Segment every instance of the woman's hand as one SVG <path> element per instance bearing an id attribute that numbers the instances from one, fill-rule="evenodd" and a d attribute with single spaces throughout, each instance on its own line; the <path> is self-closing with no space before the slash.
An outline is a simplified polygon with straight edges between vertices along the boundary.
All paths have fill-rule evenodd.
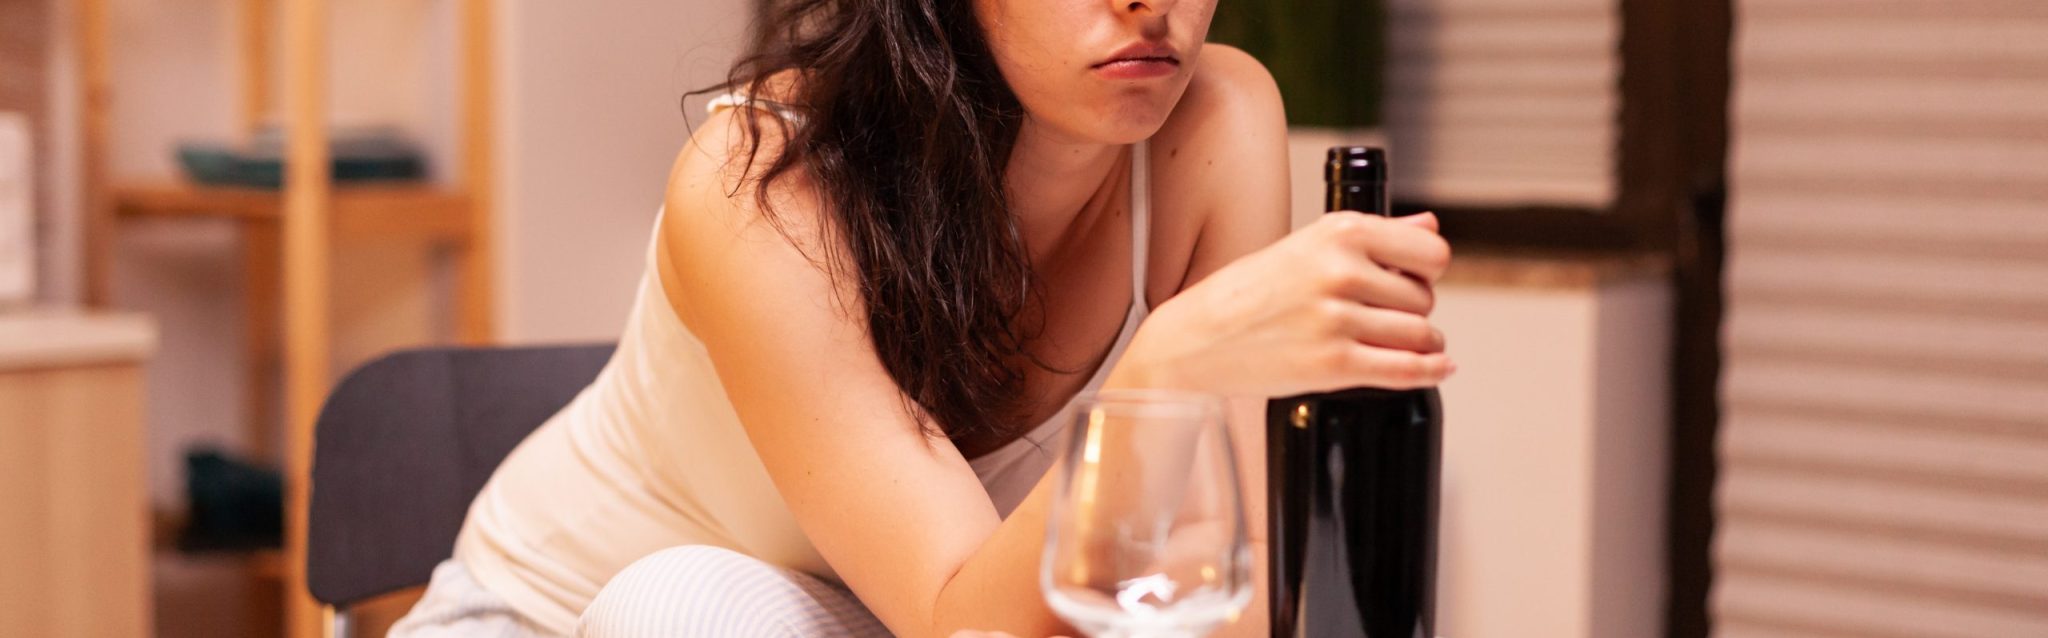
<path id="1" fill-rule="evenodd" d="M 1433 285 L 1450 264 L 1450 246 L 1438 235 L 1434 214 L 1389 219 L 1345 211 L 1330 214 L 1263 249 L 1238 259 L 1159 306 L 1139 330 L 1107 383 L 1112 387 L 1160 387 L 1207 391 L 1226 395 L 1271 397 L 1358 387 L 1404 389 L 1434 386 L 1456 369 L 1444 351 L 1444 335 L 1427 321 L 1434 304 Z"/>

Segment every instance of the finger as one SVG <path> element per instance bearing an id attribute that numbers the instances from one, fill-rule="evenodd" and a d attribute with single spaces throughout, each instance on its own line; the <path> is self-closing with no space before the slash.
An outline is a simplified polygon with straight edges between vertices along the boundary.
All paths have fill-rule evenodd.
<path id="1" fill-rule="evenodd" d="M 1435 233 L 1441 233 L 1440 221 L 1434 212 L 1425 212 L 1421 213 L 1397 217 L 1395 219 L 1402 222 L 1417 225 Z"/>
<path id="2" fill-rule="evenodd" d="M 1400 390 L 1424 388 L 1438 385 L 1447 378 L 1454 367 L 1447 355 L 1440 353 L 1426 354 L 1362 345 L 1351 346 L 1346 352 L 1344 369 L 1340 371 L 1349 387 L 1372 387 Z"/>
<path id="3" fill-rule="evenodd" d="M 1451 259 L 1451 249 L 1447 241 L 1433 231 L 1411 224 L 1395 222 L 1386 225 L 1382 235 L 1365 247 L 1368 257 L 1377 263 L 1417 276 L 1428 282 L 1433 282 L 1440 278 L 1449 267 Z"/>
<path id="4" fill-rule="evenodd" d="M 1340 308 L 1335 312 L 1337 334 L 1363 344 L 1426 354 L 1444 352 L 1446 344 L 1445 336 L 1424 317 L 1416 314 L 1349 303 L 1338 302 Z"/>
<path id="5" fill-rule="evenodd" d="M 1449 244 L 1436 233 L 1415 224 L 1357 214 L 1341 214 L 1339 221 L 1333 223 L 1335 234 L 1346 247 L 1363 254 L 1376 263 L 1418 276 L 1428 282 L 1440 278 L 1449 265 L 1451 254 Z"/>
<path id="6" fill-rule="evenodd" d="M 1344 299 L 1369 306 L 1384 308 L 1425 316 L 1432 312 L 1434 304 L 1434 291 L 1426 282 L 1385 268 L 1365 259 L 1353 256 L 1334 260 L 1329 278 L 1332 283 L 1331 293 Z"/>

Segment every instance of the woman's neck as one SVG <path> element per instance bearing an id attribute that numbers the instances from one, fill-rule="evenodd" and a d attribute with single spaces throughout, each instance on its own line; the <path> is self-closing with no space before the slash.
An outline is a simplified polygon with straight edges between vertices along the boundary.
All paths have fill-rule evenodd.
<path id="1" fill-rule="evenodd" d="M 1111 188 L 1110 179 L 1119 168 L 1125 146 L 1077 140 L 1039 125 L 1027 118 L 1020 131 L 1006 170 L 1005 179 L 1012 212 L 1017 218 L 1029 253 L 1034 263 L 1043 256 L 1054 252 L 1071 238 L 1076 229 L 1085 228 L 1090 220 L 1081 216 L 1091 201 Z"/>

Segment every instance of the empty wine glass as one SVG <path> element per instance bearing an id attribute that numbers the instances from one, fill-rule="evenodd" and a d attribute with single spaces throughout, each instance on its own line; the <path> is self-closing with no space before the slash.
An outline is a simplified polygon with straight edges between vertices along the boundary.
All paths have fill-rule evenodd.
<path id="1" fill-rule="evenodd" d="M 1062 459 L 1041 569 L 1041 588 L 1052 610 L 1082 632 L 1097 638 L 1203 636 L 1237 617 L 1253 596 L 1252 566 L 1235 459 L 1223 416 L 1223 401 L 1213 396 L 1185 391 L 1105 391 L 1080 402 Z"/>

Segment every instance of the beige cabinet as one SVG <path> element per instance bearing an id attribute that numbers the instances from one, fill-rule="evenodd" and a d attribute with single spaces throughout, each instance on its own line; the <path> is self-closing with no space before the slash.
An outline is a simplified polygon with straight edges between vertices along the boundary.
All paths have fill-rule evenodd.
<path id="1" fill-rule="evenodd" d="M 79 637 L 91 636 L 124 637 L 150 635 L 149 526 L 146 500 L 143 363 L 155 346 L 154 325 L 139 316 L 31 312 L 0 315 L 0 636 Z"/>

